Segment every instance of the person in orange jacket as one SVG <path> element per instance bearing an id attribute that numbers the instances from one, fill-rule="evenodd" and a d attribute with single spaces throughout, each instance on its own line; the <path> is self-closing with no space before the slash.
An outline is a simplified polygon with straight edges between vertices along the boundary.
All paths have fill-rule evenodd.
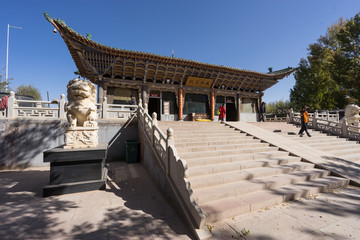
<path id="1" fill-rule="evenodd" d="M 220 111 L 219 117 L 219 121 L 224 121 L 226 112 L 225 106 L 222 104 L 219 108 L 219 113 Z"/>
<path id="2" fill-rule="evenodd" d="M 311 136 L 308 131 L 307 129 L 307 125 L 309 121 L 309 115 L 308 113 L 310 109 L 306 106 L 303 106 L 301 109 L 300 113 L 301 119 L 301 128 L 299 132 L 300 137 L 304 136 L 303 135 L 304 130 L 305 131 L 308 137 L 312 137 Z"/>

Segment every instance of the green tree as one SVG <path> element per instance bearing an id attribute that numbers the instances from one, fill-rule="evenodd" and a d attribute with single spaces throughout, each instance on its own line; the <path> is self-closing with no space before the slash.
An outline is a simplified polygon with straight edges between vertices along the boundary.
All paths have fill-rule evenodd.
<path id="1" fill-rule="evenodd" d="M 31 85 L 26 85 L 28 86 L 22 85 L 21 85 L 17 88 L 16 93 L 19 94 L 24 95 L 28 95 L 34 97 L 34 100 L 42 100 L 42 98 L 39 90 L 35 87 Z"/>
<path id="2" fill-rule="evenodd" d="M 316 43 L 309 45 L 309 53 L 307 59 L 301 59 L 297 70 L 294 76 L 296 80 L 294 87 L 290 91 L 290 100 L 295 109 L 299 109 L 303 105 L 309 106 L 313 109 L 328 109 L 345 108 L 348 103 L 355 102 L 359 102 L 360 96 L 360 67 L 359 63 L 360 49 L 359 50 L 360 18 L 358 13 L 354 18 L 347 20 L 340 19 L 338 22 L 329 27 L 325 36 L 321 36 Z"/>
<path id="3" fill-rule="evenodd" d="M 354 17 L 347 21 L 344 27 L 336 34 L 336 38 L 339 43 L 341 50 L 336 52 L 334 59 L 334 65 L 332 69 L 332 73 L 334 78 L 346 91 L 346 96 L 349 102 L 360 103 L 360 16 L 358 12 Z"/>
<path id="4" fill-rule="evenodd" d="M 6 92 L 7 88 L 6 90 L 6 82 L 4 78 L 5 74 L 2 73 L 3 71 L 4 70 L 0 71 L 0 92 Z"/>
<path id="5" fill-rule="evenodd" d="M 291 104 L 289 100 L 283 101 L 285 100 L 278 100 L 280 101 L 269 102 L 266 106 L 266 113 L 272 115 L 276 115 L 279 117 L 285 117 L 290 110 L 291 106 Z"/>

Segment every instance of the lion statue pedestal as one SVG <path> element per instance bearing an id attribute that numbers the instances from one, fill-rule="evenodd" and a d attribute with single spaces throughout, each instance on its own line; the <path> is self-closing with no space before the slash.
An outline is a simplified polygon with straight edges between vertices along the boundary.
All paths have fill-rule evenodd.
<path id="1" fill-rule="evenodd" d="M 98 129 L 96 107 L 95 96 L 96 98 L 96 90 L 94 85 L 86 80 L 74 79 L 69 82 L 68 86 L 68 103 L 65 108 L 67 111 L 68 127 L 65 134 L 65 145 L 44 152 L 44 162 L 50 162 L 50 184 L 43 187 L 43 197 L 94 190 L 105 189 L 108 170 L 106 166 L 105 161 L 107 154 L 107 144 L 98 144 Z"/>
<path id="2" fill-rule="evenodd" d="M 98 144 L 98 131 L 96 105 L 96 90 L 95 85 L 85 80 L 75 79 L 71 80 L 67 86 L 68 103 L 65 108 L 67 111 L 67 117 L 69 124 L 68 128 L 65 134 L 65 144 L 64 148 L 83 148 L 96 147 Z"/>
<path id="3" fill-rule="evenodd" d="M 354 104 L 351 104 L 347 106 L 345 110 L 345 115 L 340 121 L 341 124 L 344 124 L 348 126 L 360 127 L 360 107 Z M 351 130 L 356 132 L 360 132 L 360 130 L 357 128 L 348 128 Z"/>

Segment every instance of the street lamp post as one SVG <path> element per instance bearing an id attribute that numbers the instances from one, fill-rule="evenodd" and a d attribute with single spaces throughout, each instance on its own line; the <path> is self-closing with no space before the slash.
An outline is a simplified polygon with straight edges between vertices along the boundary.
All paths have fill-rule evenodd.
<path id="1" fill-rule="evenodd" d="M 8 62 L 9 46 L 9 31 L 10 27 L 18 29 L 22 29 L 22 27 L 10 26 L 8 23 L 7 32 L 7 48 L 6 63 L 6 77 L 5 81 L 6 87 L 6 92 L 8 89 L 8 84 L 9 86 L 8 81 Z"/>

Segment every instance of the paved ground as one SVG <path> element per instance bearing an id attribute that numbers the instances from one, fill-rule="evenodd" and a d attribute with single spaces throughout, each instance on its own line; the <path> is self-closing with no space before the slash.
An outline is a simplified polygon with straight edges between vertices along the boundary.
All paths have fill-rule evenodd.
<path id="1" fill-rule="evenodd" d="M 335 240 L 360 239 L 360 188 L 348 187 L 336 190 L 332 193 L 314 195 L 310 198 L 285 203 L 234 218 L 226 219 L 213 225 L 213 235 L 215 239 L 245 239 L 268 240 L 311 240 L 320 239 Z M 249 235 L 245 236 L 242 232 L 250 231 Z"/>
<path id="2" fill-rule="evenodd" d="M 24 171 L 0 171 L 0 240 L 35 239 L 85 239 L 89 240 L 118 239 L 193 239 L 193 235 L 155 187 L 141 164 L 126 164 L 124 161 L 110 164 L 110 177 L 106 191 L 95 191 L 45 198 L 41 197 L 42 187 L 48 184 L 49 178 L 49 170 L 32 168 Z M 247 239 L 274 240 L 295 239 L 299 240 L 318 239 L 340 240 L 347 239 L 360 239 L 360 188 L 352 187 L 338 189 L 331 193 L 314 195 L 310 198 L 278 205 L 209 225 L 215 239 Z M 356 168 L 358 174 L 360 169 Z"/>
<path id="3" fill-rule="evenodd" d="M 111 165 L 112 177 L 105 191 L 95 191 L 42 198 L 42 187 L 49 182 L 49 171 L 45 169 L 31 169 L 24 171 L 0 171 L 0 240 L 55 239 L 84 239 L 88 240 L 119 239 L 189 239 L 193 237 L 190 232 L 152 183 L 141 164 L 127 164 L 122 161 Z"/>
<path id="4" fill-rule="evenodd" d="M 127 164 L 122 162 L 111 165 L 112 178 L 107 187 L 106 191 L 94 191 L 53 197 L 42 199 L 41 194 L 42 187 L 48 183 L 49 171 L 45 169 L 31 169 L 24 171 L 0 171 L 0 239 L 5 240 L 30 239 L 94 239 L 98 240 L 107 239 L 193 239 L 192 235 L 175 212 L 166 202 L 162 196 L 155 188 L 141 164 Z M 338 190 L 332 193 L 316 195 L 312 198 L 294 202 L 286 203 L 223 221 L 209 226 L 212 230 L 214 239 L 319 239 L 360 239 L 360 188 L 349 187 Z M 244 229 L 250 231 L 249 235 L 245 236 L 240 232 Z"/>

